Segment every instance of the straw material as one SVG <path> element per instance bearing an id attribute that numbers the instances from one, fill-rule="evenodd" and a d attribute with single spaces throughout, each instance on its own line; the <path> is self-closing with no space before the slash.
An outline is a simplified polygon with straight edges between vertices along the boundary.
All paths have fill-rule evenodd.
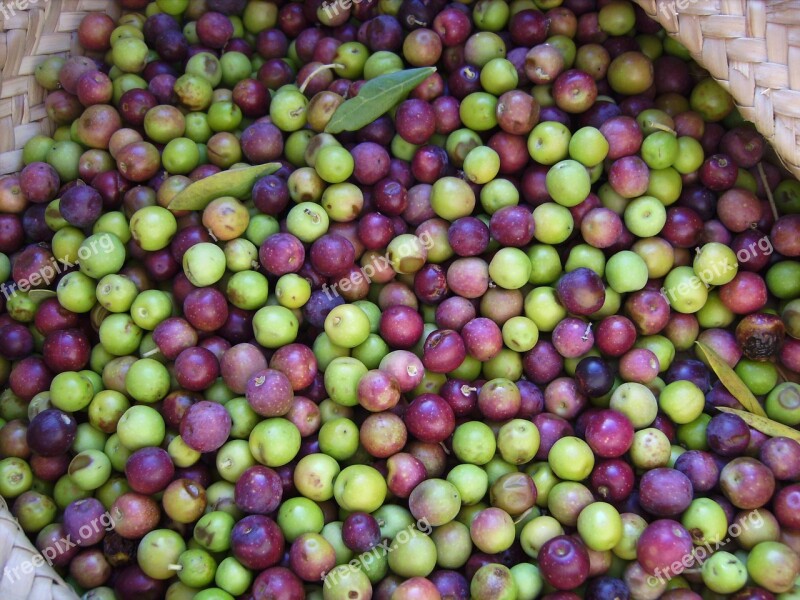
<path id="1" fill-rule="evenodd" d="M 121 12 L 118 3 L 111 0 L 36 0 L 0 0 L 4 10 L 0 12 L 0 175 L 18 171 L 22 166 L 21 150 L 26 141 L 40 133 L 50 134 L 53 129 L 47 118 L 44 105 L 45 91 L 38 86 L 33 75 L 35 67 L 46 58 L 55 54 L 65 56 L 82 54 L 75 33 L 83 17 L 90 12 L 106 12 L 116 19 Z M 23 12 L 16 8 L 29 5 Z"/>
<path id="2" fill-rule="evenodd" d="M 775 149 L 787 168 L 796 176 L 800 177 L 800 61 L 800 0 L 633 0 L 690 51 L 692 55 L 734 98 L 744 118 L 752 122 Z"/>
<path id="3" fill-rule="evenodd" d="M 40 554 L 30 542 L 14 517 L 8 510 L 5 500 L 0 496 L 0 597 L 4 600 L 77 600 L 78 596 L 42 558 Z M 38 555 L 37 563 L 32 561 Z"/>

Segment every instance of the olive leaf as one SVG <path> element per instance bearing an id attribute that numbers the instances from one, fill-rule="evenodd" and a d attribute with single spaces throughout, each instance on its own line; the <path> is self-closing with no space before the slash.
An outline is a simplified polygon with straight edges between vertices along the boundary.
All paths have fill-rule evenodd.
<path id="1" fill-rule="evenodd" d="M 325 131 L 333 134 L 345 131 L 355 131 L 369 124 L 390 110 L 402 100 L 419 84 L 436 71 L 436 67 L 423 67 L 399 71 L 379 76 L 366 82 L 360 89 L 357 95 L 338 106 L 327 125 Z"/>
<path id="2" fill-rule="evenodd" d="M 225 196 L 232 196 L 239 199 L 244 199 L 250 193 L 255 182 L 261 177 L 276 172 L 280 167 L 280 163 L 268 163 L 260 165 L 233 169 L 220 172 L 192 183 L 174 197 L 168 206 L 170 210 L 176 211 L 183 210 L 203 210 L 212 200 Z"/>
<path id="3" fill-rule="evenodd" d="M 47 289 L 33 289 L 28 292 L 28 297 L 35 302 L 42 301 L 48 298 L 54 297 L 57 295 L 55 291 Z"/>
<path id="4" fill-rule="evenodd" d="M 737 415 L 745 421 L 747 425 L 771 437 L 786 437 L 794 440 L 800 442 L 800 431 L 788 426 L 765 417 L 739 410 L 726 407 L 717 407 L 722 412 L 723 412 Z"/>
<path id="5" fill-rule="evenodd" d="M 710 347 L 702 342 L 697 341 L 695 342 L 706 357 L 710 366 L 723 385 L 750 413 L 766 418 L 766 414 L 761 405 L 751 391 L 730 366 Z"/>

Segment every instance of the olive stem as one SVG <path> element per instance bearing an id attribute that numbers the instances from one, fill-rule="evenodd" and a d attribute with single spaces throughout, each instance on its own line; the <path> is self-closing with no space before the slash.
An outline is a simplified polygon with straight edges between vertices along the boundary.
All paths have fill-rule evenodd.
<path id="1" fill-rule="evenodd" d="M 760 177 L 767 196 L 772 213 L 775 220 L 778 220 L 779 216 L 772 192 L 769 187 L 766 174 L 760 161 L 757 165 Z"/>
<path id="2" fill-rule="evenodd" d="M 314 77 L 317 74 L 322 71 L 337 68 L 345 69 L 345 65 L 338 63 L 327 64 L 321 65 L 315 69 L 308 75 L 300 86 L 299 91 L 304 94 L 306 88 L 309 83 Z"/>

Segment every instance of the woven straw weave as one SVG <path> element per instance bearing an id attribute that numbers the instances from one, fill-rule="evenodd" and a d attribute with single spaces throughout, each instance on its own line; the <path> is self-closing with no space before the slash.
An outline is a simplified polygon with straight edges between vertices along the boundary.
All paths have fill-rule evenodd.
<path id="1" fill-rule="evenodd" d="M 0 0 L 8 18 L 0 10 L 0 175 L 17 171 L 22 167 L 21 149 L 27 140 L 40 133 L 52 133 L 52 127 L 47 118 L 44 105 L 45 92 L 37 84 L 33 75 L 35 67 L 49 56 L 56 54 L 66 56 L 82 53 L 78 45 L 76 31 L 83 17 L 90 12 L 106 12 L 116 18 L 120 13 L 118 4 L 110 0 L 37 0 L 35 4 L 29 0 Z M 30 6 L 22 12 L 13 7 L 26 6 L 30 2 Z"/>
<path id="2" fill-rule="evenodd" d="M 40 556 L 39 552 L 35 549 L 19 526 L 16 520 L 8 510 L 5 500 L 0 496 L 0 597 L 4 600 L 77 600 L 77 595 L 46 562 L 38 566 L 32 562 L 33 556 Z"/>
<path id="3" fill-rule="evenodd" d="M 734 98 L 743 116 L 754 123 L 776 150 L 786 166 L 796 176 L 800 176 L 800 0 L 633 0 L 671 34 L 688 48 L 692 55 Z"/>

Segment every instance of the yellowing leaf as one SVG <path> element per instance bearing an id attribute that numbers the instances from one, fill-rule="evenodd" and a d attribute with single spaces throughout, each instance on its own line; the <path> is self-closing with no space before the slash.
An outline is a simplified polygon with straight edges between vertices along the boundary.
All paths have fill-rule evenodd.
<path id="1" fill-rule="evenodd" d="M 772 420 L 766 417 L 759 416 L 745 411 L 724 407 L 717 407 L 722 412 L 734 414 L 740 417 L 751 427 L 771 437 L 786 437 L 794 440 L 800 442 L 800 431 L 781 423 Z"/>
<path id="2" fill-rule="evenodd" d="M 700 348 L 706 357 L 711 367 L 723 385 L 742 405 L 748 411 L 753 414 L 766 418 L 766 413 L 754 395 L 729 365 L 711 348 L 702 342 L 696 341 L 697 346 Z"/>
<path id="3" fill-rule="evenodd" d="M 52 290 L 46 289 L 33 289 L 28 293 L 28 297 L 32 300 L 36 302 L 42 301 L 45 299 L 56 296 L 56 292 Z"/>
<path id="4" fill-rule="evenodd" d="M 223 196 L 232 196 L 240 200 L 245 198 L 250 193 L 255 182 L 261 177 L 276 172 L 281 166 L 277 163 L 268 163 L 262 165 L 233 169 L 220 172 L 192 183 L 176 195 L 169 204 L 168 208 L 173 211 L 186 210 L 203 210 L 212 201 Z"/>

